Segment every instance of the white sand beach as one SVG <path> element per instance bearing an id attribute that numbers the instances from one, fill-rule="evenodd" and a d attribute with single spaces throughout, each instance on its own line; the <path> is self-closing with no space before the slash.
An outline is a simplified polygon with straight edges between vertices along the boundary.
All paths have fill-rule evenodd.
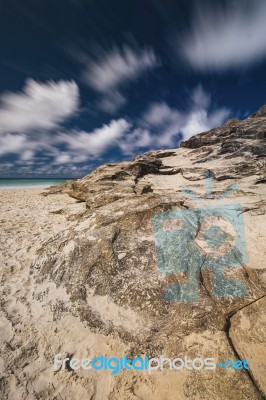
<path id="1" fill-rule="evenodd" d="M 46 197 L 42 196 L 43 189 L 31 189 L 15 190 L 0 190 L 0 225 L 1 229 L 0 244 L 0 262 L 1 300 L 0 323 L 0 375 L 2 379 L 2 393 L 8 393 L 9 400 L 36 399 L 36 393 L 44 392 L 46 399 L 53 399 L 60 392 L 60 398 L 89 398 L 90 387 L 94 388 L 91 382 L 92 373 L 79 377 L 66 371 L 55 372 L 53 368 L 53 357 L 60 349 L 85 356 L 88 348 L 96 354 L 105 350 L 107 345 L 105 336 L 92 334 L 78 319 L 66 312 L 59 320 L 55 320 L 53 310 L 56 306 L 56 302 L 68 303 L 68 296 L 64 290 L 57 289 L 52 282 L 47 296 L 48 286 L 38 288 L 38 295 L 35 290 L 33 281 L 30 274 L 30 267 L 35 258 L 39 247 L 57 233 L 75 224 L 69 217 L 74 212 L 82 212 L 85 208 L 85 203 L 80 203 L 64 194 L 57 194 Z M 98 378 L 98 398 L 105 398 L 105 391 L 110 392 L 110 373 L 106 376 L 103 372 Z M 39 296 L 43 296 L 44 302 L 40 305 Z"/>

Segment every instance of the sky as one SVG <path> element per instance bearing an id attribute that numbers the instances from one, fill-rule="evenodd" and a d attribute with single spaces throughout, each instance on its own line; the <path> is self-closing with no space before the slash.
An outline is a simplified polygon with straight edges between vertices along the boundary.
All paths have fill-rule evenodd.
<path id="1" fill-rule="evenodd" d="M 246 118 L 266 102 L 266 0 L 185 0 L 22 0 L 0 0 L 0 178 L 59 177 L 74 178 L 84 176 L 101 164 L 133 159 L 137 155 L 152 150 L 179 147 L 181 140 L 187 140 L 193 135 L 221 125 L 231 118 Z"/>

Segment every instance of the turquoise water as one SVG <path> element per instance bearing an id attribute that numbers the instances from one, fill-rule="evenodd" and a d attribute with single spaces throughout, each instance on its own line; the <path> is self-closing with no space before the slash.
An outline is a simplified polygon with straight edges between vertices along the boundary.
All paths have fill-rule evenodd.
<path id="1" fill-rule="evenodd" d="M 29 188 L 42 188 L 49 187 L 49 186 L 62 184 L 66 182 L 66 179 L 51 179 L 53 178 L 47 179 L 1 179 L 0 177 L 0 190 L 3 189 L 8 189 Z"/>

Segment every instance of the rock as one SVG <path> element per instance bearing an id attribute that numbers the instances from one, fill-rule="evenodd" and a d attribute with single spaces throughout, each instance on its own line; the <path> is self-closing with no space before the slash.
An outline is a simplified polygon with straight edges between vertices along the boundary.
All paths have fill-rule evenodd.
<path id="1" fill-rule="evenodd" d="M 184 400 L 189 399 L 195 400 L 212 399 L 223 399 L 230 400 L 247 398 L 248 399 L 262 399 L 258 390 L 253 386 L 252 382 L 243 371 L 232 370 L 226 371 L 218 369 L 213 373 L 198 371 L 170 371 L 166 369 L 161 372 L 154 371 L 151 376 L 139 375 L 134 374 L 129 371 L 122 372 L 117 378 L 115 390 L 109 397 L 110 400 L 123 399 L 161 399 L 165 400 L 172 399 Z M 179 357 L 185 354 L 191 359 L 195 359 L 200 353 L 204 357 L 210 354 L 218 360 L 235 359 L 235 355 L 229 344 L 225 333 L 205 331 L 204 335 L 192 333 L 184 337 L 179 346 Z M 177 348 L 173 349 L 177 355 Z"/>
<path id="2" fill-rule="evenodd" d="M 261 107 L 256 113 L 251 116 L 253 118 L 255 118 L 266 117 L 266 105 L 265 105 Z"/>
<path id="3" fill-rule="evenodd" d="M 266 296 L 244 307 L 231 317 L 231 325 L 229 333 L 235 350 L 239 356 L 243 359 L 249 360 L 251 373 L 252 377 L 260 391 L 265 394 L 266 392 L 266 383 L 265 379 L 266 373 L 266 337 L 265 333 L 266 329 Z"/>
<path id="4" fill-rule="evenodd" d="M 226 123 L 225 125 L 228 126 L 235 126 L 236 124 L 240 122 L 241 121 L 237 118 L 231 118 L 233 119 L 229 119 Z"/>

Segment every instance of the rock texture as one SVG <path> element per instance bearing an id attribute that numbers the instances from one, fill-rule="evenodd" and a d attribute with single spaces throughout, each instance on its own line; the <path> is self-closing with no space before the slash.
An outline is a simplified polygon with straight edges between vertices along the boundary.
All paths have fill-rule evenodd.
<path id="1" fill-rule="evenodd" d="M 235 349 L 236 351 L 242 358 L 250 361 L 251 373 L 253 378 L 261 392 L 266 393 L 266 382 L 265 378 L 266 374 L 266 362 L 265 364 L 266 357 L 265 334 L 266 308 L 266 297 L 263 298 L 254 302 L 235 313 L 231 318 L 231 325 L 229 333 Z"/>
<path id="2" fill-rule="evenodd" d="M 42 328 L 47 327 L 47 337 L 42 351 L 32 332 L 34 326 L 28 329 L 30 340 L 17 350 L 12 333 L 12 323 L 5 328 L 4 354 L 10 368 L 17 362 L 23 372 L 15 385 L 27 385 L 22 397 L 10 396 L 13 376 L 7 371 L 2 381 L 2 392 L 7 398 L 58 399 L 80 398 L 86 392 L 86 398 L 97 399 L 241 399 L 261 399 L 266 395 L 265 378 L 266 358 L 264 352 L 266 342 L 265 311 L 266 279 L 265 256 L 266 223 L 265 219 L 266 203 L 265 195 L 266 169 L 265 161 L 266 115 L 264 107 L 248 119 L 232 123 L 195 136 L 182 144 L 180 149 L 149 152 L 131 162 L 104 165 L 82 179 L 69 182 L 63 186 L 46 191 L 39 201 L 52 201 L 53 197 L 62 198 L 62 204 L 50 213 L 50 218 L 65 219 L 67 223 L 39 245 L 37 253 L 30 265 L 29 292 L 26 297 L 28 302 L 39 306 Z M 246 295 L 222 297 L 214 294 L 213 271 L 199 267 L 198 300 L 189 302 L 166 301 L 164 294 L 168 287 L 187 283 L 188 270 L 159 273 L 158 262 L 160 248 L 156 247 L 153 217 L 162 213 L 181 212 L 220 205 L 229 207 L 232 203 L 240 205 L 235 211 L 243 217 L 248 259 L 245 263 L 234 253 L 236 268 L 230 268 L 224 273 L 231 279 L 240 281 L 246 288 Z M 166 371 L 149 375 L 132 371 L 120 372 L 117 376 L 88 374 L 72 371 L 51 372 L 53 355 L 63 350 L 74 358 L 87 354 L 137 357 L 141 355 L 175 357 L 213 357 L 220 360 L 245 358 L 250 361 L 251 372 L 217 369 L 213 372 Z M 53 315 L 52 329 L 59 329 L 62 343 L 53 339 L 48 320 Z M 206 190 L 206 175 L 213 178 L 211 193 Z M 236 184 L 237 188 L 229 190 L 230 196 L 217 200 L 229 187 Z M 66 327 L 65 335 L 75 335 L 66 342 L 60 323 Z M 27 364 L 32 358 L 36 365 L 27 372 Z M 73 199 L 71 205 L 65 205 L 66 193 Z M 200 222 L 195 232 L 195 241 L 199 241 Z M 229 233 L 229 243 L 234 241 L 234 233 Z M 5 319 L 10 320 L 7 310 Z M 40 378 L 40 369 L 45 377 Z M 35 240 L 33 231 L 31 241 Z M 197 196 L 191 195 L 192 190 Z"/>

